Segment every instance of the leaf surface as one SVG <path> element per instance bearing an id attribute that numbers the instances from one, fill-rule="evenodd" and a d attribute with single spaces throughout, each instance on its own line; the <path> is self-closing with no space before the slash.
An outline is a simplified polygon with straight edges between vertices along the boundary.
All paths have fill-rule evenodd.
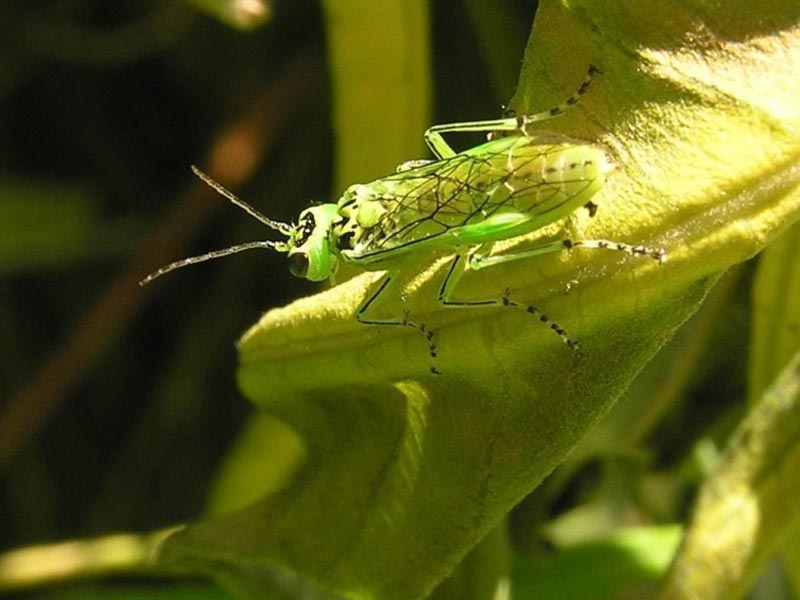
<path id="1" fill-rule="evenodd" d="M 542 2 L 512 105 L 518 114 L 538 112 L 560 102 L 574 91 L 590 63 L 603 71 L 578 108 L 544 125 L 550 130 L 606 144 L 618 169 L 594 201 L 601 207 L 594 219 L 581 209 L 567 222 L 506 242 L 506 247 L 525 245 L 544 237 L 602 238 L 666 248 L 667 263 L 605 251 L 576 250 L 503 265 L 465 276 L 461 290 L 464 297 L 498 297 L 509 287 L 515 300 L 535 304 L 581 342 L 581 352 L 573 352 L 531 316 L 512 309 L 446 310 L 435 299 L 448 258 L 409 260 L 393 314 L 406 311 L 435 332 L 442 376 L 431 376 L 427 345 L 418 333 L 401 327 L 366 327 L 355 322 L 354 312 L 370 295 L 380 274 L 366 273 L 324 292 L 267 313 L 241 339 L 239 383 L 247 398 L 294 428 L 306 445 L 306 458 L 291 484 L 237 512 L 192 525 L 166 542 L 163 558 L 213 573 L 236 570 L 292 572 L 349 598 L 423 598 L 509 510 L 550 472 L 615 401 L 639 370 L 696 309 L 722 272 L 755 254 L 800 216 L 800 105 L 794 99 L 800 63 L 799 6 L 775 1 L 747 7 L 733 0 L 704 6 L 675 2 Z"/>

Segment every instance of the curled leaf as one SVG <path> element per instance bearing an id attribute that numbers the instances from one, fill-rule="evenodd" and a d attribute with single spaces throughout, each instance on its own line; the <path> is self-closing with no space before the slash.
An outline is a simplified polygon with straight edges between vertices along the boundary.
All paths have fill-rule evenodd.
<path id="1" fill-rule="evenodd" d="M 402 327 L 365 327 L 354 320 L 355 311 L 373 291 L 378 274 L 366 273 L 327 291 L 267 313 L 241 340 L 239 382 L 247 398 L 293 427 L 307 444 L 307 459 L 292 484 L 238 512 L 195 524 L 166 542 L 163 558 L 216 573 L 242 567 L 295 573 L 349 598 L 423 598 L 510 509 L 542 480 L 613 403 L 644 364 L 695 310 L 719 276 L 730 266 L 751 257 L 800 216 L 800 105 L 794 101 L 796 73 L 800 72 L 800 37 L 796 25 L 800 8 L 773 2 L 750 9 L 771 17 L 755 19 L 737 3 L 718 3 L 699 14 L 694 5 L 588 1 L 541 4 L 512 107 L 520 114 L 544 110 L 570 95 L 590 63 L 603 72 L 579 106 L 546 128 L 606 145 L 615 158 L 617 172 L 595 199 L 597 216 L 579 210 L 569 221 L 507 242 L 506 247 L 527 245 L 540 238 L 602 238 L 666 248 L 667 263 L 607 251 L 580 249 L 506 264 L 465 276 L 463 297 L 499 297 L 509 287 L 515 299 L 537 306 L 582 343 L 576 354 L 529 314 L 507 308 L 447 310 L 435 301 L 448 257 L 410 259 L 393 310 L 410 314 L 436 334 L 441 376 L 430 375 L 427 345 L 418 333 Z"/>

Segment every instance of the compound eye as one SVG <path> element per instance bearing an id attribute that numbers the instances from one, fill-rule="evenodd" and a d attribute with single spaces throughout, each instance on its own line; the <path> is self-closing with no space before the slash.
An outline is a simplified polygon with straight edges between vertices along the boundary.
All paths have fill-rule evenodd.
<path id="1" fill-rule="evenodd" d="M 305 253 L 300 252 L 289 255 L 287 258 L 289 270 L 293 276 L 300 278 L 306 278 L 309 267 L 309 262 L 308 257 Z"/>

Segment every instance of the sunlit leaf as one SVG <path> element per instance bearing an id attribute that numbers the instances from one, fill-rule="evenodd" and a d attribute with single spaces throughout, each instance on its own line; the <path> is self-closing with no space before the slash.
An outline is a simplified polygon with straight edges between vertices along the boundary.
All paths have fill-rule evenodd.
<path id="1" fill-rule="evenodd" d="M 798 492 L 800 488 L 800 353 L 797 353 L 780 375 L 751 409 L 730 440 L 714 472 L 701 490 L 683 541 L 661 595 L 661 600 L 678 600 L 700 598 L 711 600 L 741 598 L 747 593 L 766 562 L 800 527 Z"/>
<path id="2" fill-rule="evenodd" d="M 536 305 L 581 341 L 581 353 L 569 351 L 550 330 L 519 310 L 445 310 L 435 302 L 446 260 L 411 259 L 395 310 L 406 310 L 436 333 L 441 376 L 431 376 L 427 346 L 417 332 L 359 325 L 352 315 L 370 294 L 378 274 L 365 274 L 330 290 L 266 314 L 241 340 L 239 381 L 243 392 L 256 404 L 293 427 L 308 445 L 308 458 L 290 486 L 234 514 L 195 524 L 167 542 L 163 559 L 230 576 L 238 565 L 296 573 L 348 597 L 422 598 L 561 460 L 624 390 L 643 365 L 693 312 L 725 269 L 754 255 L 800 216 L 800 105 L 793 101 L 800 58 L 799 7 L 776 2 L 754 6 L 733 2 L 709 6 L 700 14 L 694 5 L 588 1 L 541 5 L 512 107 L 520 114 L 544 110 L 572 94 L 590 63 L 603 72 L 580 106 L 546 128 L 606 144 L 616 159 L 618 172 L 597 197 L 597 217 L 580 210 L 568 224 L 531 235 L 603 238 L 666 248 L 667 263 L 609 252 L 581 250 L 508 264 L 467 276 L 462 296 L 480 298 L 512 288 L 513 297 Z M 514 239 L 508 245 L 530 244 L 531 239 Z"/>

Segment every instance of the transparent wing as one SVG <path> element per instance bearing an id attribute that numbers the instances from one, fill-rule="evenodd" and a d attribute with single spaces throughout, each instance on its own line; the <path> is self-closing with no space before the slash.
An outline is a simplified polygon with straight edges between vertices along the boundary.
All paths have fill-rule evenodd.
<path id="1" fill-rule="evenodd" d="M 515 136 L 500 138 L 449 158 L 396 174 L 370 184 L 374 191 L 374 201 L 379 203 L 384 211 L 379 221 L 362 236 L 358 254 L 363 257 L 434 240 L 457 228 L 481 221 L 492 215 L 504 212 L 528 213 L 535 228 L 556 220 L 587 201 L 598 178 L 598 163 L 605 161 L 605 153 L 601 146 L 555 134 L 544 133 L 536 136 Z"/>

